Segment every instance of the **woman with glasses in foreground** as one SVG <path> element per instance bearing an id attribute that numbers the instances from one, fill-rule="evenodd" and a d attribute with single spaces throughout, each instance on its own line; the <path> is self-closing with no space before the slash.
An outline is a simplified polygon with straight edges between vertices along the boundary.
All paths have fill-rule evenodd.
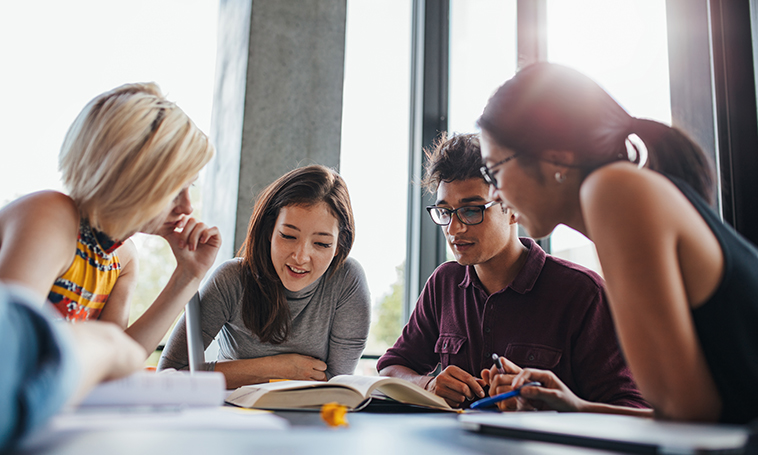
<path id="1" fill-rule="evenodd" d="M 714 178 L 702 150 L 680 131 L 657 122 L 631 117 L 592 80 L 568 68 L 541 62 L 524 69 L 498 89 L 488 103 L 478 123 L 482 131 L 483 172 L 491 185 L 491 196 L 519 214 L 519 221 L 533 238 L 549 235 L 558 223 L 568 225 L 594 241 L 606 281 L 611 310 L 624 354 L 640 389 L 658 417 L 679 420 L 745 423 L 758 416 L 758 250 L 721 221 L 711 208 Z M 531 381 L 540 381 L 544 387 L 526 387 L 521 391 L 521 404 L 561 410 L 609 412 L 600 405 L 580 400 L 548 371 L 526 369 L 514 377 L 493 373 L 490 384 L 497 394 Z"/>
<path id="2" fill-rule="evenodd" d="M 354 219 L 347 187 L 339 174 L 323 166 L 313 165 L 290 171 L 263 190 L 255 205 L 246 240 L 239 252 L 239 257 L 220 265 L 200 292 L 200 321 L 205 349 L 218 334 L 219 360 L 205 365 L 206 369 L 223 372 L 229 389 L 275 379 L 326 380 L 336 375 L 353 373 L 365 345 L 369 327 L 370 303 L 367 283 L 361 266 L 348 256 L 354 240 Z M 185 325 L 181 319 L 171 336 L 157 368 L 187 368 L 188 360 Z"/>

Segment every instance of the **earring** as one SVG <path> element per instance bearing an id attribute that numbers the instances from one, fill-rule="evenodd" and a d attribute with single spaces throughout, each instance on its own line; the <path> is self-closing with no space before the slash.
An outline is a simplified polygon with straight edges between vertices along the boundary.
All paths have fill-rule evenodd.
<path id="1" fill-rule="evenodd" d="M 556 172 L 554 176 L 556 181 L 556 182 L 560 184 L 564 182 L 566 178 L 565 175 L 560 172 Z"/>

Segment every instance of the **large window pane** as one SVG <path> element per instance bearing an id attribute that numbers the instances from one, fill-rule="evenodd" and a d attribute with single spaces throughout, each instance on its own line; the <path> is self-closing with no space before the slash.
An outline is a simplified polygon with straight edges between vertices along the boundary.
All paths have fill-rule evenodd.
<path id="1" fill-rule="evenodd" d="M 547 0 L 548 60 L 575 68 L 591 77 L 602 86 L 633 116 L 654 119 L 670 125 L 671 121 L 665 5 L 665 0 Z M 564 226 L 559 226 L 551 237 L 551 249 L 553 254 L 569 259 L 599 271 L 599 267 L 592 243 L 582 235 Z"/>
<path id="2" fill-rule="evenodd" d="M 355 215 L 357 233 L 351 256 L 361 263 L 366 272 L 373 301 L 372 322 L 366 354 L 380 355 L 395 342 L 402 328 L 402 299 L 404 292 L 402 268 L 405 260 L 406 242 L 410 92 L 411 0 L 349 0 L 347 4 L 347 19 L 341 157 L 340 170 L 348 185 Z M 375 361 L 362 361 L 355 374 L 375 374 Z"/>
<path id="3" fill-rule="evenodd" d="M 475 124 L 489 98 L 497 88 L 515 73 L 517 60 L 516 47 L 516 0 L 450 0 L 449 101 L 449 113 L 448 130 L 452 132 L 467 133 L 477 132 Z"/>
<path id="4" fill-rule="evenodd" d="M 0 3 L 0 55 L 3 65 L 3 82 L 0 86 L 0 129 L 3 133 L 4 144 L 0 169 L 0 206 L 26 193 L 46 189 L 62 189 L 57 168 L 57 157 L 65 132 L 83 106 L 92 98 L 102 92 L 128 82 L 156 81 L 171 101 L 176 101 L 204 132 L 209 133 L 214 81 L 218 0 L 133 0 L 129 2 L 105 2 L 98 0 L 68 0 L 63 2 L 49 0 L 36 2 L 10 1 Z M 129 319 L 133 320 L 149 306 L 173 270 L 173 257 L 165 241 L 154 236 L 134 236 L 140 252 L 140 278 Z M 192 195 L 197 211 L 201 184 L 200 180 Z"/>
<path id="5" fill-rule="evenodd" d="M 473 133 L 478 131 L 475 123 L 481 114 L 489 98 L 499 86 L 515 74 L 517 64 L 516 31 L 516 0 L 484 0 L 473 2 L 466 0 L 450 0 L 449 77 L 449 111 L 448 130 L 452 133 Z M 454 255 L 447 244 L 447 260 L 454 260 Z"/>

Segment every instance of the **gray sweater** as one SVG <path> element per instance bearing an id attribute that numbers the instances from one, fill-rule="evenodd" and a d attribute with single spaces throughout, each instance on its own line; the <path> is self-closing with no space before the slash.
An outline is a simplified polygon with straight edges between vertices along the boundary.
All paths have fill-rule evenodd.
<path id="1" fill-rule="evenodd" d="M 263 343 L 245 327 L 241 314 L 243 288 L 241 280 L 241 259 L 237 258 L 225 262 L 218 267 L 200 292 L 200 318 L 204 347 L 208 346 L 217 335 L 219 347 L 218 360 L 230 360 L 256 358 L 289 353 L 311 356 L 327 363 L 326 378 L 341 374 L 352 374 L 365 346 L 370 322 L 370 298 L 364 271 L 357 261 L 349 257 L 331 277 L 331 268 L 315 282 L 298 292 L 285 291 L 291 314 L 291 327 L 288 339 L 280 344 Z M 185 320 L 183 315 L 173 331 L 160 359 L 158 369 L 172 368 L 183 369 L 188 367 L 188 361 Z M 214 371 L 216 362 L 205 363 L 205 369 Z"/>

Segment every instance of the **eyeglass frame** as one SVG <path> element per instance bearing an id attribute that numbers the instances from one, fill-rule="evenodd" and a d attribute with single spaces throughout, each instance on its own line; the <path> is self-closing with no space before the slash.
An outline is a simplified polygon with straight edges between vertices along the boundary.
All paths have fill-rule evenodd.
<path id="1" fill-rule="evenodd" d="M 499 187 L 497 181 L 492 173 L 493 169 L 507 163 L 520 155 L 522 153 L 514 153 L 514 154 L 496 163 L 491 166 L 483 165 L 479 168 L 480 172 L 486 183 L 493 186 L 497 190 Z"/>
<path id="2" fill-rule="evenodd" d="M 486 210 L 494 205 L 500 203 L 497 201 L 491 201 L 487 203 L 480 205 L 470 205 L 462 206 L 456 209 L 449 209 L 445 207 L 435 206 L 427 206 L 426 209 L 429 213 L 430 217 L 435 224 L 439 226 L 448 226 L 452 223 L 453 215 L 455 215 L 462 224 L 470 226 L 475 225 L 481 224 L 484 220 L 484 213 Z M 469 223 L 463 220 L 457 211 L 464 209 L 468 209 L 469 208 L 477 208 L 481 209 L 482 216 L 481 220 L 475 223 Z M 450 213 L 450 221 L 446 224 L 441 224 L 436 222 L 430 212 L 434 209 L 439 209 L 444 210 Z"/>

